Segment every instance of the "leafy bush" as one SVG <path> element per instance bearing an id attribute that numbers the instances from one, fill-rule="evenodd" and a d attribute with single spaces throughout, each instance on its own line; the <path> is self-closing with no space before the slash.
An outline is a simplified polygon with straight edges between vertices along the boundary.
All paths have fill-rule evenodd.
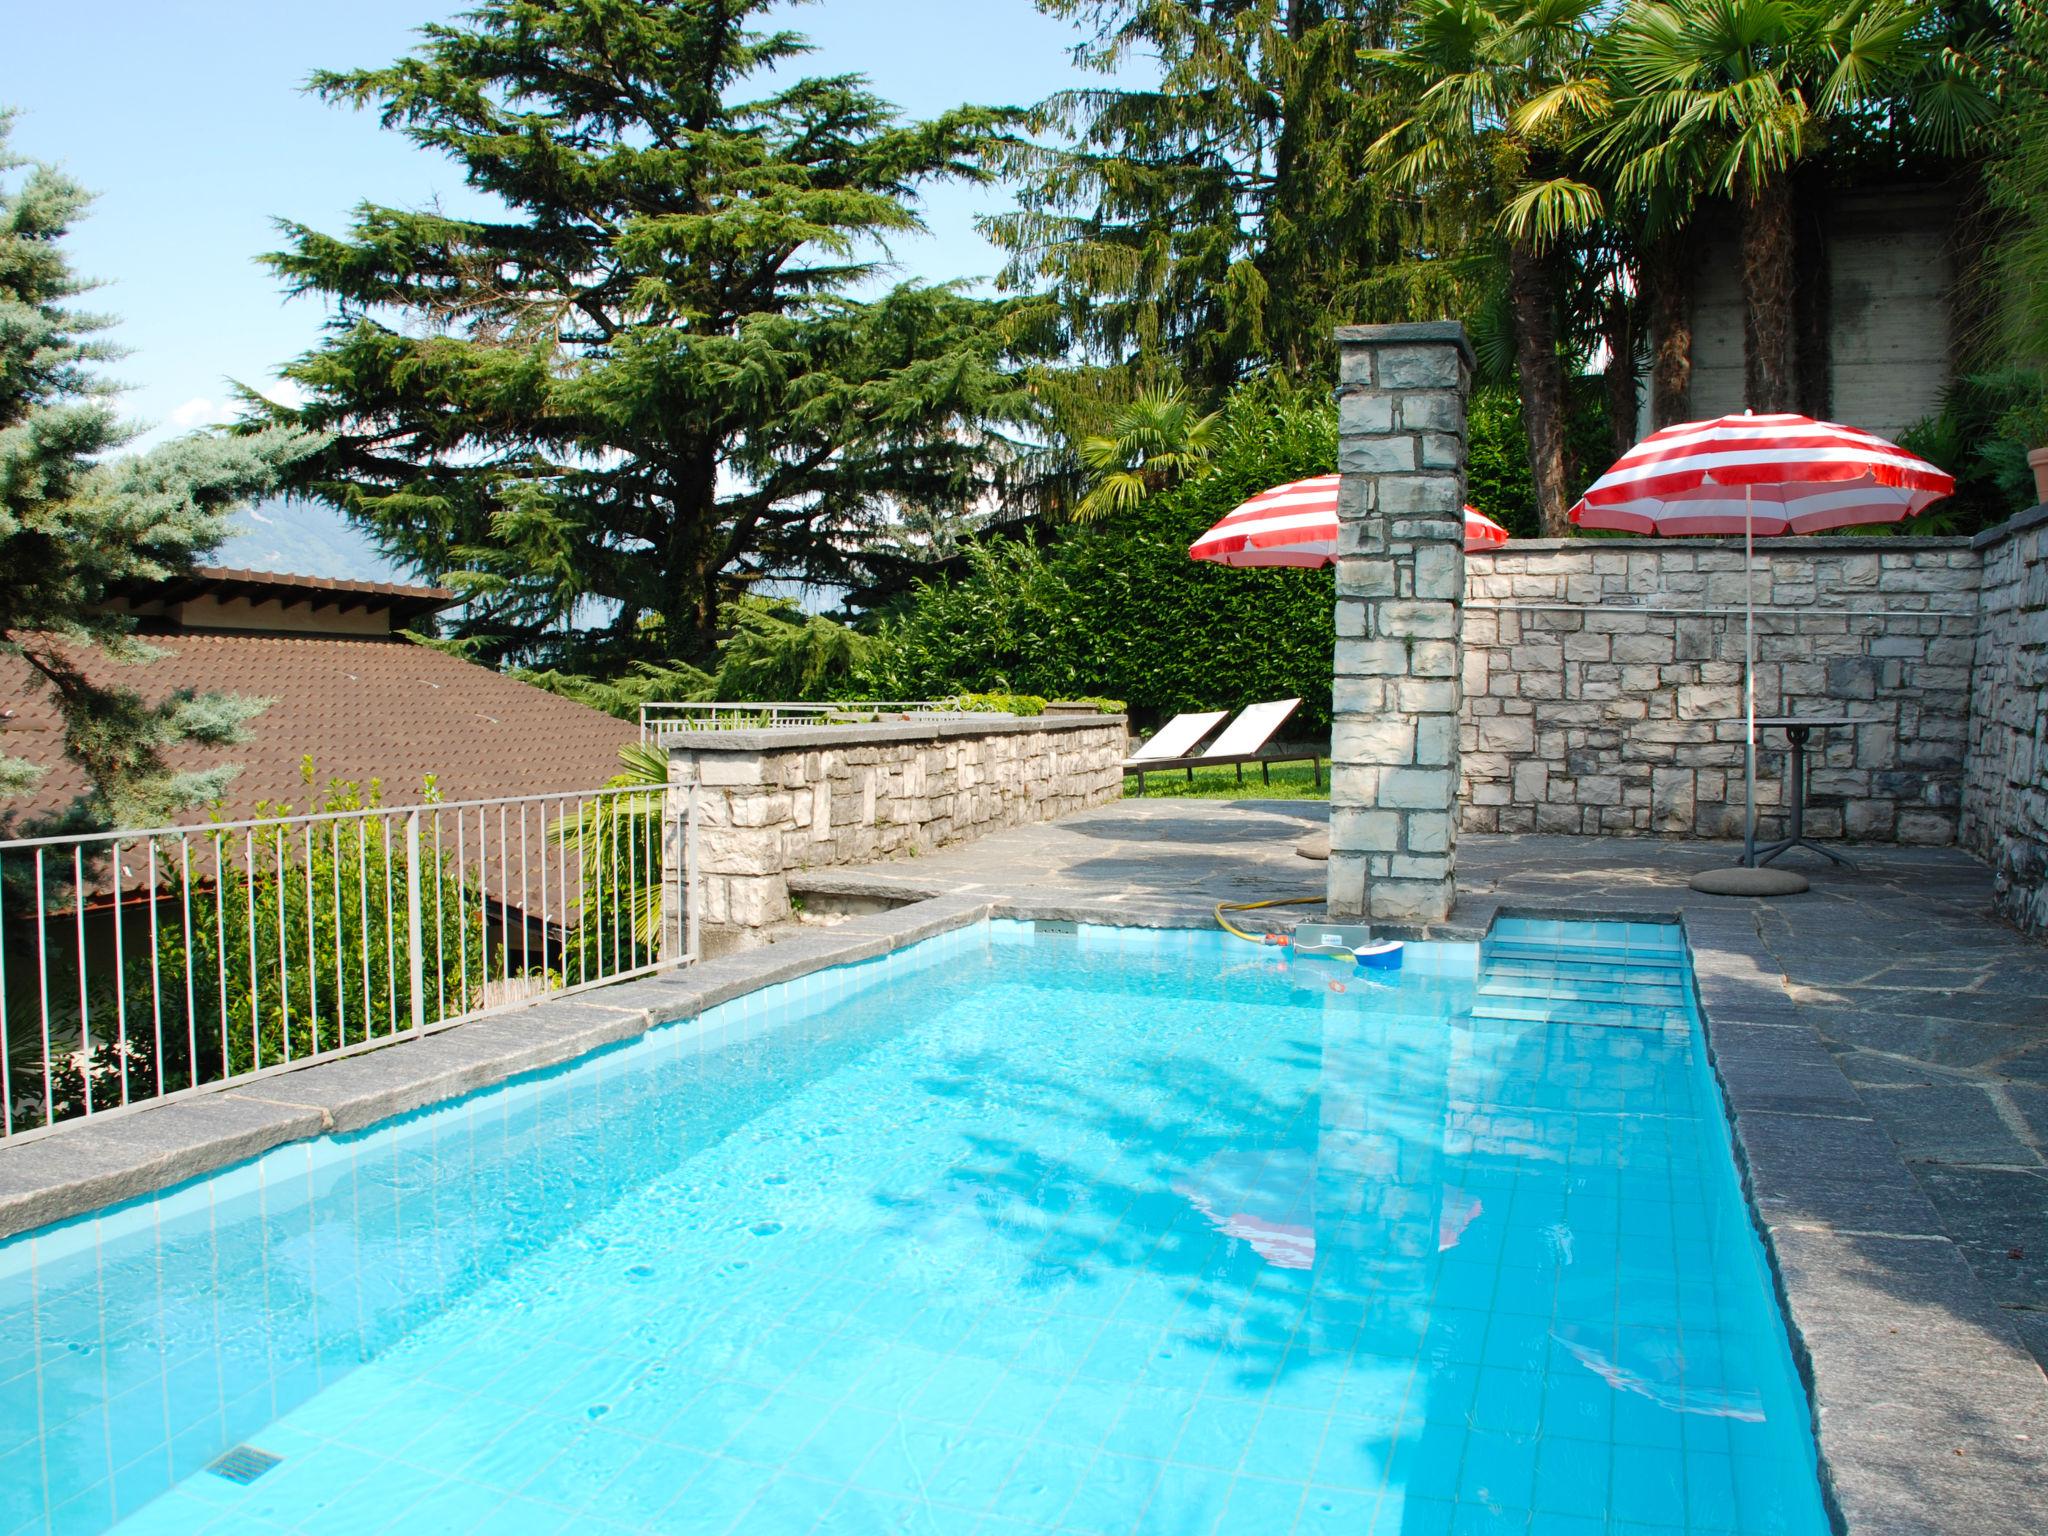
<path id="1" fill-rule="evenodd" d="M 949 701 L 958 709 L 967 712 L 983 712 L 1006 713 L 1021 716 L 1036 716 L 1044 713 L 1048 701 L 1039 695 L 996 692 L 965 693 Z"/>
<path id="2" fill-rule="evenodd" d="M 885 621 L 862 681 L 875 696 L 917 698 L 985 688 L 1059 698 L 1107 693 L 1127 699 L 1132 710 L 1154 715 L 1195 708 L 1224 708 L 1292 694 L 1304 700 L 1297 721 L 1312 731 L 1328 724 L 1334 641 L 1332 577 L 1327 570 L 1226 568 L 1188 558 L 1192 541 L 1247 497 L 1278 483 L 1332 471 L 1336 455 L 1335 411 L 1327 400 L 1263 386 L 1239 390 L 1223 410 L 1207 473 L 1098 523 L 1069 529 L 1048 542 L 1022 537 L 971 546 L 965 578 L 921 586 L 906 607 Z"/>
<path id="3" fill-rule="evenodd" d="M 1490 387 L 1475 390 L 1468 403 L 1468 502 L 1507 528 L 1515 538 L 1538 537 L 1540 529 L 1519 394 L 1512 388 Z M 1571 479 L 1568 489 L 1574 498 L 1609 467 L 1613 455 L 1600 379 L 1580 378 L 1569 382 L 1566 433 Z"/>
<path id="4" fill-rule="evenodd" d="M 2014 369 L 1962 376 L 1948 389 L 1939 412 L 1900 433 L 1900 445 L 1955 476 L 1956 492 L 1915 519 L 1871 531 L 1916 534 L 1971 534 L 1993 527 L 2036 501 L 2033 474 L 2026 460 L 2028 449 L 2048 443 L 2048 382 L 2032 370 Z"/>

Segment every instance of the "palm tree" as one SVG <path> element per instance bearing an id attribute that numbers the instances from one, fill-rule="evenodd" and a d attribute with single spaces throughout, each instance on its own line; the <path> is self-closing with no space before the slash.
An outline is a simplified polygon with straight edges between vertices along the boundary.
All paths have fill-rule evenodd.
<path id="1" fill-rule="evenodd" d="M 1183 388 L 1176 387 L 1144 390 L 1114 413 L 1105 432 L 1083 437 L 1078 452 L 1091 484 L 1073 511 L 1075 521 L 1086 521 L 1129 508 L 1188 475 L 1208 460 L 1221 413 L 1202 414 Z"/>
<path id="2" fill-rule="evenodd" d="M 1939 9 L 1920 0 L 1640 0 L 1622 13 L 1602 54 L 1617 86 L 1614 119 L 1598 136 L 1596 155 L 1615 170 L 1618 191 L 1690 208 L 1701 196 L 1731 196 L 1740 208 L 1741 277 L 1745 308 L 1745 402 L 1758 412 L 1796 409 L 1796 172 L 1845 140 L 1862 137 L 1910 140 L 1943 154 L 1956 154 L 1993 116 L 1994 100 L 1968 47 L 1959 47 Z"/>
<path id="3" fill-rule="evenodd" d="M 1575 147 L 1606 108 L 1606 84 L 1591 65 L 1600 0 L 1409 0 L 1396 23 L 1394 47 L 1367 51 L 1368 67 L 1401 99 L 1407 114 L 1368 151 L 1368 162 L 1414 198 L 1428 248 L 1447 253 L 1499 247 L 1504 258 L 1517 375 L 1542 532 L 1554 538 L 1568 532 L 1565 379 L 1559 324 L 1566 274 L 1563 243 L 1594 228 L 1604 214 L 1604 193 L 1583 174 Z"/>

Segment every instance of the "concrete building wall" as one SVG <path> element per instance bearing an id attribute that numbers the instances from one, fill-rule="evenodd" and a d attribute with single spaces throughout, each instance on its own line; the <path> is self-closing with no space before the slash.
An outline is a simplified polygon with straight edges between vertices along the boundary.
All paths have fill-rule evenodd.
<path id="1" fill-rule="evenodd" d="M 1463 828 L 1475 831 L 1738 837 L 1742 834 L 1744 562 L 1739 540 L 1523 541 L 1472 557 L 1464 617 Z M 1963 540 L 1835 539 L 1760 540 L 1757 557 L 1757 713 L 1851 716 L 1858 725 L 1825 733 L 1809 747 L 1808 830 L 1817 835 L 1945 845 L 1958 836 L 1977 629 L 1979 555 Z M 1763 836 L 1776 836 L 1785 797 L 1783 732 L 1760 732 L 1758 799 Z"/>
<path id="2" fill-rule="evenodd" d="M 2042 506 L 1975 540 L 1983 562 L 1960 840 L 1993 868 L 1996 905 L 2006 917 L 2028 932 L 2048 935 L 2048 508 Z"/>
<path id="3" fill-rule="evenodd" d="M 1952 370 L 1951 299 L 1955 276 L 1950 242 L 1954 200 L 1937 190 L 1838 197 L 1830 208 L 1830 415 L 1889 438 L 1937 411 Z"/>
<path id="4" fill-rule="evenodd" d="M 1829 320 L 1829 417 L 1890 437 L 1935 412 L 1952 375 L 1951 301 L 1955 277 L 1951 240 L 1953 199 L 1937 189 L 1841 194 L 1828 204 L 1827 276 Z M 1692 291 L 1693 359 L 1691 416 L 1697 420 L 1738 413 L 1744 409 L 1744 337 L 1738 213 L 1732 206 L 1705 211 L 1694 233 L 1697 249 Z"/>

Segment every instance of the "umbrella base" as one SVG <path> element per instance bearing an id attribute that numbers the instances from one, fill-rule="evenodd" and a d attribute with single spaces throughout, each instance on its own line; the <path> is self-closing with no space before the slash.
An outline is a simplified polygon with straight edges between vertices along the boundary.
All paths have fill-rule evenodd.
<path id="1" fill-rule="evenodd" d="M 1793 871 L 1762 867 L 1739 866 L 1711 868 L 1693 877 L 1690 882 L 1691 889 L 1705 894 L 1736 897 L 1771 897 L 1803 893 L 1810 889 L 1807 879 Z"/>

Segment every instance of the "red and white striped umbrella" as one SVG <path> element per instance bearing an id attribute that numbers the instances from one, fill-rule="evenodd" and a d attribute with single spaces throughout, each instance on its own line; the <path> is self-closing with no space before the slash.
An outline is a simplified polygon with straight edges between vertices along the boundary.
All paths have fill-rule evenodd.
<path id="1" fill-rule="evenodd" d="M 1571 509 L 1570 520 L 1579 526 L 1644 534 L 1772 536 L 1902 520 L 1954 491 L 1953 477 L 1890 442 L 1860 429 L 1792 414 L 1730 416 L 1672 426 L 1652 434 L 1622 456 Z"/>
<path id="2" fill-rule="evenodd" d="M 1190 558 L 1238 567 L 1321 566 L 1335 560 L 1338 528 L 1337 503 L 1340 475 L 1329 474 L 1289 483 L 1261 492 L 1232 511 L 1190 547 Z M 1510 536 L 1505 528 L 1468 505 L 1465 509 L 1465 547 L 1469 551 L 1503 543 Z"/>
<path id="3" fill-rule="evenodd" d="M 1755 762 L 1756 728 L 1753 538 L 1904 520 L 1954 491 L 1954 477 L 1892 443 L 1860 429 L 1793 414 L 1744 414 L 1671 426 L 1650 435 L 1622 456 L 1572 507 L 1569 520 L 1581 527 L 1663 535 L 1744 535 L 1746 559 L 1745 614 L 1745 863 L 1755 866 Z"/>

